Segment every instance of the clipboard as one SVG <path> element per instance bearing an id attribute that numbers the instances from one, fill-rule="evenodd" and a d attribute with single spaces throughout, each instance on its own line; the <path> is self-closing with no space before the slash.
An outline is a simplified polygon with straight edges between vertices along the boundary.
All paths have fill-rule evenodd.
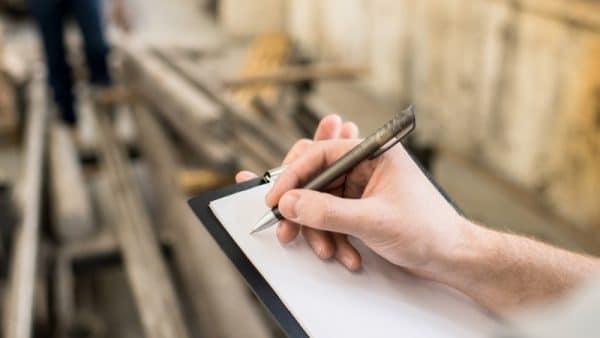
<path id="1" fill-rule="evenodd" d="M 188 203 L 203 225 L 236 268 L 243 277 L 250 288 L 259 300 L 267 309 L 278 324 L 288 337 L 296 337 L 300 338 L 309 337 L 305 331 L 296 319 L 290 312 L 266 280 L 249 260 L 230 235 L 221 224 L 209 207 L 210 202 L 232 194 L 256 187 L 268 183 L 262 178 L 257 178 L 238 184 L 230 185 L 220 189 L 206 193 L 197 197 L 190 199 Z"/>
<path id="2" fill-rule="evenodd" d="M 267 281 L 250 261 L 223 226 L 209 207 L 210 202 L 221 198 L 230 195 L 268 183 L 268 180 L 263 177 L 259 177 L 242 183 L 230 185 L 190 199 L 188 203 L 203 225 L 236 268 L 243 277 L 252 291 L 269 312 L 287 336 L 303 338 L 309 336 L 297 320 L 288 309 Z M 461 211 L 445 192 L 413 156 L 413 159 L 427 178 L 447 201 L 462 215 Z"/>

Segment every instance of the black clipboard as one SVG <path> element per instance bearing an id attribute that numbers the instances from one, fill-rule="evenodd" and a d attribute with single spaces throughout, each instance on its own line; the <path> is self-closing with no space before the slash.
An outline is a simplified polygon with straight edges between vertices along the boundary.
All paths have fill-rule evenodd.
<path id="1" fill-rule="evenodd" d="M 266 183 L 261 177 L 238 184 L 232 185 L 192 198 L 188 202 L 195 214 L 220 247 L 244 278 L 250 288 L 260 301 L 267 309 L 288 337 L 299 337 L 297 338 L 309 337 L 302 327 L 299 323 L 283 303 L 279 297 L 260 273 L 249 260 L 222 225 L 209 207 L 209 203 L 214 200 L 261 185 Z"/>
<path id="2" fill-rule="evenodd" d="M 256 187 L 263 184 L 267 183 L 264 178 L 260 177 L 241 183 L 227 186 L 217 190 L 209 192 L 193 198 L 187 201 L 198 218 L 220 247 L 241 274 L 252 291 L 267 309 L 287 336 L 303 338 L 309 336 L 283 303 L 279 297 L 260 273 L 249 260 L 222 225 L 209 207 L 210 202 L 232 194 Z M 411 154 L 412 158 L 428 179 L 446 200 L 461 214 L 463 213 L 432 177 Z"/>

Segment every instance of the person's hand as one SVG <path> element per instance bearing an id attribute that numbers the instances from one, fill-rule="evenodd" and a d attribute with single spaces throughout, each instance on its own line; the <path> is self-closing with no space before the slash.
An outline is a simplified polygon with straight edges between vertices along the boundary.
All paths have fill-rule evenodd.
<path id="1" fill-rule="evenodd" d="M 362 140 L 356 139 L 357 129 L 353 124 L 343 122 L 336 116 L 322 120 L 314 139 L 330 139 L 323 141 L 300 141 L 290 151 L 285 161 L 287 168 L 279 177 L 266 197 L 266 204 L 270 207 L 277 205 L 285 220 L 281 221 L 276 234 L 282 243 L 290 242 L 301 232 L 318 256 L 325 259 L 333 256 L 350 270 L 360 269 L 360 255 L 347 241 L 346 234 L 355 237 L 385 259 L 419 276 L 449 285 L 470 296 L 476 301 L 495 312 L 502 312 L 527 304 L 533 304 L 564 293 L 598 271 L 600 264 L 597 258 L 572 253 L 523 237 L 490 230 L 471 222 L 458 214 L 437 190 L 400 144 L 375 159 L 364 162 L 320 192 L 297 188 L 340 157 Z M 238 182 L 256 177 L 251 172 L 241 172 L 235 177 Z"/>
<path id="2" fill-rule="evenodd" d="M 277 236 L 282 243 L 287 243 L 291 241 L 301 232 L 311 247 L 320 258 L 328 259 L 334 256 L 341 263 L 349 269 L 354 270 L 360 268 L 360 257 L 358 253 L 349 243 L 345 235 L 332 233 L 308 227 L 301 227 L 296 223 L 285 220 L 280 222 L 277 231 Z M 343 122 L 339 116 L 331 115 L 322 119 L 316 129 L 313 140 L 316 141 L 332 139 L 357 139 L 359 132 L 358 127 L 352 122 Z M 283 161 L 283 165 L 287 165 L 303 154 L 313 141 L 304 139 L 297 142 L 290 150 Z M 254 173 L 247 171 L 241 171 L 236 176 L 236 182 L 242 182 L 257 177 Z"/>
<path id="3" fill-rule="evenodd" d="M 436 279 L 440 264 L 444 261 L 446 255 L 451 252 L 466 239 L 469 225 L 440 194 L 400 144 L 375 159 L 363 162 L 346 175 L 332 183 L 324 192 L 296 189 L 340 157 L 361 141 L 359 139 L 314 142 L 304 147 L 303 152 L 290 162 L 285 172 L 281 174 L 266 198 L 266 202 L 269 207 L 277 205 L 285 220 L 281 222 L 278 234 L 279 239 L 286 242 L 296 238 L 297 231 L 293 224 L 302 224 L 304 228 L 308 228 L 332 233 L 335 240 L 342 234 L 352 235 L 360 240 L 375 252 L 392 263 L 405 268 L 420 276 Z M 360 265 L 360 259 L 345 239 L 342 245 L 344 254 L 351 252 L 347 262 L 341 257 L 343 264 L 355 271 Z M 340 250 L 340 241 L 330 240 L 318 243 L 322 248 L 315 248 L 315 244 L 311 244 L 317 253 Z M 327 255 L 318 255 L 323 258 Z"/>

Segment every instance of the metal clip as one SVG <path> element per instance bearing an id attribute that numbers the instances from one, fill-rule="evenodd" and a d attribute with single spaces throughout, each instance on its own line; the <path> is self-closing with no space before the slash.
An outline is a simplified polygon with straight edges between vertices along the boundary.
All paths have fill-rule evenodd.
<path id="1" fill-rule="evenodd" d="M 402 120 L 406 123 L 399 131 L 396 135 L 383 145 L 368 158 L 371 160 L 379 156 L 394 146 L 398 143 L 407 135 L 415 129 L 414 106 L 410 105 L 410 106 L 400 113 L 409 119 Z"/>
<path id="2" fill-rule="evenodd" d="M 263 180 L 268 183 L 274 182 L 284 171 L 286 168 L 285 166 L 281 166 L 268 170 L 263 176 Z"/>
<path id="3" fill-rule="evenodd" d="M 379 156 L 394 146 L 402 140 L 404 136 L 408 134 L 412 131 L 412 127 L 411 129 L 406 129 L 402 131 L 402 132 L 391 139 L 384 145 L 374 153 L 370 156 L 370 159 L 373 159 Z"/>

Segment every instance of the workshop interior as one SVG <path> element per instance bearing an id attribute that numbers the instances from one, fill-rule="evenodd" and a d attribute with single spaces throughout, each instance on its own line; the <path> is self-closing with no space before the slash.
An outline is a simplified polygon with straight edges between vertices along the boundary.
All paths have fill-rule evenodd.
<path id="1" fill-rule="evenodd" d="M 401 143 L 463 215 L 493 229 L 523 235 L 558 247 L 594 256 L 600 255 L 600 1 L 519 0 L 166 0 L 0 0 L 0 329 L 4 338 L 59 337 L 284 337 L 288 333 L 189 207 L 190 198 L 234 184 L 236 173 L 244 169 L 260 175 L 280 166 L 289 149 L 300 139 L 311 139 L 321 119 L 332 114 L 356 124 L 362 137 L 367 137 L 398 112 L 413 106 L 417 125 Z"/>

